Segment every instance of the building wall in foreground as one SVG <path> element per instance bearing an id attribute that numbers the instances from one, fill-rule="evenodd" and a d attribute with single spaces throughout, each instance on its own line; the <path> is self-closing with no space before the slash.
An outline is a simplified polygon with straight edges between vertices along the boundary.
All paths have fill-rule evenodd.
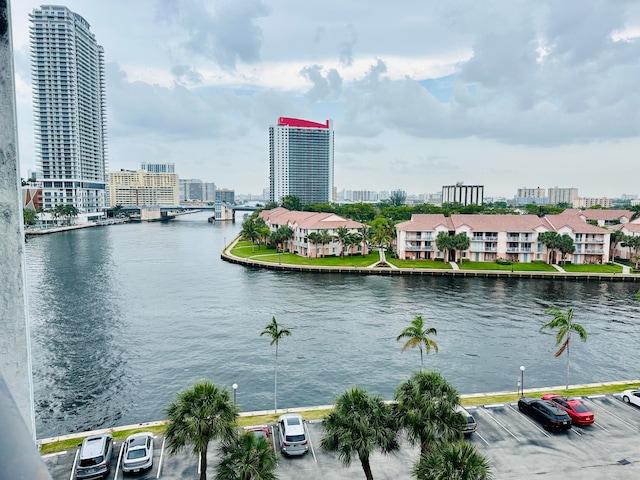
<path id="1" fill-rule="evenodd" d="M 0 371 L 19 410 L 23 420 L 35 441 L 36 436 L 31 367 L 28 312 L 26 295 L 24 245 L 24 234 L 22 216 L 22 198 L 19 163 L 17 153 L 17 137 L 15 93 L 12 46 L 11 42 L 10 7 L 7 0 L 0 0 L 0 93 L 0 175 L 0 265 L 0 357 Z M 2 432 L 3 436 L 11 432 Z"/>

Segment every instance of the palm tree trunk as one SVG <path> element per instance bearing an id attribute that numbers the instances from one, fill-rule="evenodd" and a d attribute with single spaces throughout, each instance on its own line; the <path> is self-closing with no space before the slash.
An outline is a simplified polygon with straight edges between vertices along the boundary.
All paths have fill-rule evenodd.
<path id="1" fill-rule="evenodd" d="M 207 462 L 207 448 L 205 445 L 205 448 L 200 453 L 200 472 L 199 479 L 202 480 L 206 480 Z"/>
<path id="2" fill-rule="evenodd" d="M 570 334 L 569 337 L 567 341 L 567 358 L 566 377 L 566 388 L 567 392 L 569 388 L 569 378 L 570 358 L 570 344 L 569 339 L 570 341 Z"/>
<path id="3" fill-rule="evenodd" d="M 275 370 L 274 391 L 274 414 L 277 414 L 277 380 L 278 360 L 278 346 L 276 342 L 276 361 Z"/>
<path id="4" fill-rule="evenodd" d="M 373 476 L 371 470 L 369 459 L 368 456 L 364 458 L 360 457 L 361 464 L 367 480 L 373 480 Z"/>

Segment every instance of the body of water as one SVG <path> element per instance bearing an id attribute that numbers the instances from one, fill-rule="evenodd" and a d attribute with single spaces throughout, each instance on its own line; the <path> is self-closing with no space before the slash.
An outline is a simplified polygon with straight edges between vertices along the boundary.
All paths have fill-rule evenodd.
<path id="1" fill-rule="evenodd" d="M 635 302 L 636 285 L 628 283 L 597 283 L 538 280 L 447 277 L 364 276 L 279 272 L 244 267 L 220 261 L 220 251 L 240 230 L 240 224 L 209 224 L 205 212 L 182 216 L 168 223 L 129 224 L 86 229 L 31 238 L 26 247 L 38 438 L 98 428 L 163 419 L 163 409 L 179 391 L 204 378 L 230 389 L 237 382 L 237 400 L 243 410 L 273 409 L 273 382 L 275 350 L 260 333 L 273 316 L 293 334 L 281 340 L 279 349 L 278 400 L 279 408 L 328 404 L 354 383 L 390 399 L 397 385 L 420 367 L 419 350 L 400 351 L 402 344 L 395 339 L 416 315 L 422 315 L 427 326 L 436 327 L 439 351 L 425 357 L 425 367 L 439 370 L 463 393 L 516 390 L 522 364 L 525 368 L 525 388 L 565 384 L 565 358 L 553 358 L 556 348 L 553 335 L 539 333 L 540 326 L 551 319 L 542 312 L 549 306 L 575 309 L 574 320 L 584 325 L 590 336 L 585 344 L 572 339 L 570 383 L 639 378 L 634 358 L 640 339 L 640 308 Z"/>

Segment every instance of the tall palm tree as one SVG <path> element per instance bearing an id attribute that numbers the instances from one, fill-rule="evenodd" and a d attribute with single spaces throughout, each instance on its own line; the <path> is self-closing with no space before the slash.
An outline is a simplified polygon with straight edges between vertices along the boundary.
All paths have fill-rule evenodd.
<path id="1" fill-rule="evenodd" d="M 558 358 L 566 349 L 567 355 L 566 378 L 566 391 L 569 387 L 569 378 L 570 352 L 569 348 L 570 344 L 571 334 L 575 332 L 579 337 L 581 341 L 586 342 L 587 338 L 587 332 L 583 326 L 573 321 L 573 309 L 569 309 L 566 314 L 556 307 L 548 307 L 544 313 L 554 316 L 552 320 L 541 327 L 540 332 L 546 329 L 557 329 L 556 338 L 556 346 L 561 344 L 560 349 L 553 355 Z"/>
<path id="2" fill-rule="evenodd" d="M 222 442 L 220 448 L 220 461 L 216 469 L 216 480 L 273 480 L 277 478 L 275 471 L 277 464 L 276 458 L 271 446 L 264 437 L 257 438 L 250 431 L 241 435 L 237 434 Z"/>
<path id="3" fill-rule="evenodd" d="M 323 426 L 325 433 L 320 443 L 322 449 L 329 452 L 337 452 L 340 459 L 345 466 L 350 465 L 353 454 L 357 455 L 359 459 L 367 480 L 373 480 L 369 458 L 374 449 L 380 449 L 384 454 L 399 450 L 397 426 L 391 408 L 378 396 L 370 396 L 366 390 L 354 386 L 336 398 L 335 405 L 323 421 Z"/>
<path id="4" fill-rule="evenodd" d="M 194 455 L 199 456 L 200 468 L 200 480 L 206 480 L 207 460 L 207 452 L 210 441 L 217 439 L 224 440 L 236 434 L 236 421 L 238 414 L 238 408 L 231 399 L 228 391 L 220 388 L 211 382 L 206 380 L 196 382 L 192 387 L 178 393 L 174 401 L 165 408 L 165 412 L 169 421 L 165 434 L 167 449 L 170 454 L 175 454 L 190 445 Z"/>
<path id="5" fill-rule="evenodd" d="M 252 242 L 252 252 L 255 243 L 260 237 L 259 229 L 256 223 L 254 218 L 249 217 L 244 220 L 240 234 L 241 238 Z"/>
<path id="6" fill-rule="evenodd" d="M 291 336 L 291 331 L 288 329 L 280 326 L 274 316 L 273 316 L 271 321 L 260 334 L 260 336 L 267 335 L 271 338 L 270 346 L 275 344 L 276 353 L 275 358 L 274 400 L 274 413 L 277 413 L 277 380 L 278 358 L 278 345 L 280 339 L 286 336 Z"/>
<path id="7" fill-rule="evenodd" d="M 341 246 L 341 251 L 339 256 L 344 257 L 345 248 L 348 244 L 348 242 L 349 230 L 344 226 L 340 226 L 336 228 L 336 237 Z"/>
<path id="8" fill-rule="evenodd" d="M 367 248 L 371 242 L 372 230 L 370 226 L 364 223 L 362 227 L 359 231 L 360 234 L 362 239 L 363 246 L 362 251 L 362 256 L 366 255 Z"/>
<path id="9" fill-rule="evenodd" d="M 451 237 L 447 231 L 442 231 L 437 234 L 436 240 L 436 247 L 439 251 L 443 252 L 443 262 L 448 262 L 448 252 L 454 247 L 453 243 L 454 243 L 453 237 Z"/>
<path id="10" fill-rule="evenodd" d="M 438 350 L 438 345 L 429 335 L 437 335 L 437 332 L 435 328 L 425 328 L 422 316 L 416 315 L 409 326 L 405 328 L 396 340 L 408 339 L 400 351 L 403 352 L 409 348 L 419 348 L 421 363 L 421 368 L 424 368 L 423 359 L 423 344 L 425 349 L 426 354 L 429 354 L 432 347 L 437 354 Z"/>
<path id="11" fill-rule="evenodd" d="M 307 235 L 308 242 L 313 245 L 318 246 L 316 245 L 320 243 L 321 238 L 320 234 L 316 232 L 312 232 Z M 317 258 L 317 253 L 316 251 L 315 257 Z"/>
<path id="12" fill-rule="evenodd" d="M 477 451 L 474 444 L 464 441 L 449 443 L 441 443 L 435 448 L 421 455 L 413 471 L 418 480 L 488 480 L 492 478 L 488 459 Z"/>
<path id="13" fill-rule="evenodd" d="M 335 237 L 331 234 L 329 233 L 327 229 L 322 229 L 319 233 L 318 241 L 322 246 L 322 257 L 324 257 L 324 246 L 325 244 L 329 244 L 333 241 Z"/>
<path id="14" fill-rule="evenodd" d="M 399 423 L 405 430 L 409 441 L 413 444 L 419 444 L 421 453 L 425 453 L 439 443 L 456 441 L 463 438 L 462 430 L 466 423 L 466 418 L 455 410 L 459 400 L 458 391 L 438 372 L 421 370 L 416 372 L 406 381 L 400 384 L 396 390 L 395 397 L 396 403 L 396 413 Z"/>

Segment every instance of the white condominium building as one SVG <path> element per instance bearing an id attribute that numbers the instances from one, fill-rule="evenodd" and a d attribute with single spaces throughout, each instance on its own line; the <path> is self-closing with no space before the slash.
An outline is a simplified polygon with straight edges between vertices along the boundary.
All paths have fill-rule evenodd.
<path id="1" fill-rule="evenodd" d="M 270 160 L 270 201 L 279 202 L 284 197 L 289 195 L 298 197 L 303 204 L 314 203 L 325 203 L 333 200 L 334 188 L 334 133 L 331 120 L 327 120 L 325 124 L 299 119 L 280 117 L 277 126 L 269 126 Z"/>
<path id="2" fill-rule="evenodd" d="M 106 172 L 106 156 L 107 146 L 104 54 L 102 46 L 98 45 L 87 20 L 63 6 L 43 5 L 29 14 L 32 86 L 37 172 L 37 176 L 43 187 L 43 209 L 49 209 L 61 204 L 72 204 L 82 212 L 89 213 L 103 211 L 105 204 Z"/>

